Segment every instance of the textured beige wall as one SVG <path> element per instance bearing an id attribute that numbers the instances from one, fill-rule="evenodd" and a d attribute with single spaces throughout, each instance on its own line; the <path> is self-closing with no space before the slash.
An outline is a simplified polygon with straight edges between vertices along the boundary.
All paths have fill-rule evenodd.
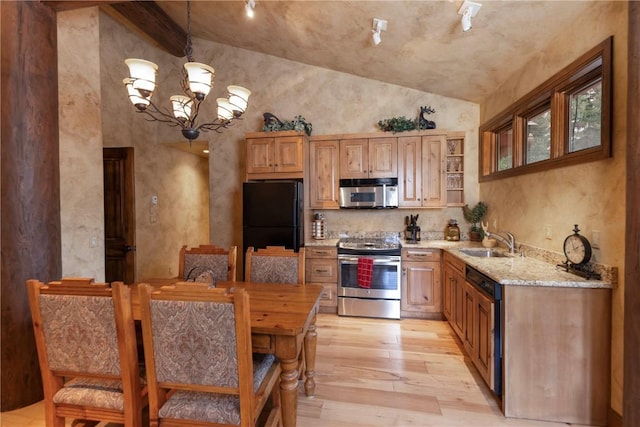
<path id="1" fill-rule="evenodd" d="M 499 228 L 513 232 L 518 241 L 549 250 L 562 253 L 563 238 L 572 233 L 573 224 L 579 224 L 582 234 L 591 240 L 593 230 L 600 231 L 600 249 L 594 249 L 593 258 L 598 262 L 618 267 L 620 282 L 618 288 L 613 291 L 612 316 L 612 376 L 611 403 L 614 410 L 622 414 L 623 348 L 624 250 L 625 220 L 626 93 L 627 79 L 627 2 L 593 2 L 591 13 L 578 16 L 574 25 L 556 38 L 572 42 L 551 45 L 519 73 L 499 87 L 491 97 L 482 104 L 482 121 L 490 119 L 518 98 L 524 95 L 610 35 L 614 35 L 613 157 L 605 160 L 480 184 L 480 196 L 490 207 L 490 224 L 497 222 Z M 544 228 L 548 224 L 552 229 L 552 239 L 546 239 Z"/>
<path id="2" fill-rule="evenodd" d="M 98 8 L 91 8 L 58 13 L 58 72 L 59 98 L 61 230 L 62 238 L 62 276 L 74 276 L 93 277 L 98 281 L 104 281 L 105 276 L 104 261 L 104 226 L 101 112 L 100 74 Z M 85 52 L 81 57 L 77 52 Z"/>

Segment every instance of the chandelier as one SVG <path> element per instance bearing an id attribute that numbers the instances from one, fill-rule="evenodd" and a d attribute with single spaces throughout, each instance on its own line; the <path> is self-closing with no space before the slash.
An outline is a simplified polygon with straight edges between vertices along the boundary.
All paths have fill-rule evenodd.
<path id="1" fill-rule="evenodd" d="M 123 80 L 130 100 L 135 107 L 137 112 L 147 114 L 147 121 L 158 121 L 172 126 L 181 128 L 183 136 L 188 139 L 190 143 L 199 136 L 200 131 L 212 131 L 221 132 L 235 120 L 240 118 L 248 106 L 248 99 L 251 93 L 248 89 L 240 86 L 232 85 L 227 87 L 228 94 L 226 98 L 217 98 L 217 118 L 211 122 L 199 124 L 195 123 L 198 117 L 201 102 L 205 100 L 213 85 L 214 70 L 210 65 L 194 62 L 192 54 L 191 27 L 191 10 L 189 0 L 187 6 L 187 38 L 185 52 L 188 62 L 184 64 L 180 85 L 184 94 L 170 96 L 172 111 L 159 108 L 151 99 L 156 87 L 156 76 L 158 67 L 155 63 L 142 59 L 135 59 L 131 58 L 124 61 L 129 68 L 130 76 Z"/>

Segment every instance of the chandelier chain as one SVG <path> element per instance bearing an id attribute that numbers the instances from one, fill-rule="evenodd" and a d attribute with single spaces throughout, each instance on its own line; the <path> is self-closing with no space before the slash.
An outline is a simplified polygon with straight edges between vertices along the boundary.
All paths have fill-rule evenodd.
<path id="1" fill-rule="evenodd" d="M 188 62 L 194 62 L 193 55 L 192 43 L 191 34 L 191 8 L 190 1 L 187 1 L 187 40 L 184 52 L 187 57 Z"/>

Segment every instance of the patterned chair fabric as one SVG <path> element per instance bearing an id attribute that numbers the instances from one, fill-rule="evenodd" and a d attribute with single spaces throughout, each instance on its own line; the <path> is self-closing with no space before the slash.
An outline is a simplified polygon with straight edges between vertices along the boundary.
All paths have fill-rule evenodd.
<path id="1" fill-rule="evenodd" d="M 156 393 L 161 396 L 158 390 L 171 385 L 176 389 L 165 401 L 159 400 L 157 408 L 152 404 L 150 416 L 152 423 L 156 419 L 192 420 L 235 425 L 251 425 L 255 420 L 241 420 L 241 405 L 253 405 L 254 401 L 241 403 L 241 396 L 219 392 L 202 391 L 202 386 L 206 386 L 236 390 L 241 389 L 243 375 L 240 371 L 240 359 L 252 366 L 253 376 L 244 379 L 252 382 L 253 393 L 259 390 L 270 372 L 279 365 L 273 355 L 257 355 L 247 358 L 251 353 L 250 329 L 245 329 L 248 335 L 240 339 L 236 334 L 237 322 L 246 322 L 248 318 L 248 299 L 243 290 L 237 290 L 233 298 L 220 293 L 213 300 L 197 301 L 180 299 L 180 288 L 163 288 L 159 293 L 174 293 L 175 298 L 152 297 L 150 288 L 144 287 L 141 296 L 143 311 L 143 330 L 145 345 L 152 345 L 152 351 L 145 351 L 150 382 L 157 385 L 151 387 L 150 394 L 152 402 Z M 246 313 L 236 313 L 237 306 L 232 299 L 239 296 L 246 301 Z M 202 288 L 202 294 L 216 290 Z M 157 415 L 152 414 L 157 409 Z"/>
<path id="2" fill-rule="evenodd" d="M 39 295 L 43 328 L 46 342 L 51 343 L 47 347 L 47 355 L 50 368 L 54 370 L 84 373 L 106 374 L 116 376 L 120 375 L 120 361 L 118 349 L 114 307 L 112 298 L 104 297 L 61 295 Z M 50 345 L 52 343 L 64 343 L 64 345 Z"/>
<path id="3" fill-rule="evenodd" d="M 253 282 L 270 283 L 304 284 L 304 248 L 300 248 L 298 253 L 293 252 L 293 250 L 282 247 L 267 246 L 269 247 L 255 251 L 252 247 L 248 248 L 246 255 L 246 267 L 245 276 L 246 280 Z"/>
<path id="4" fill-rule="evenodd" d="M 84 418 L 96 421 L 120 422 L 128 426 L 142 426 L 142 409 L 146 404 L 146 390 L 138 369 L 134 322 L 131 313 L 129 289 L 121 282 L 114 283 L 111 290 L 107 284 L 94 284 L 92 280 L 69 279 L 47 284 L 34 280 L 27 281 L 32 316 L 43 381 L 47 426 L 65 426 L 65 417 L 75 418 L 80 410 Z"/>
<path id="5" fill-rule="evenodd" d="M 254 282 L 273 283 L 283 283 L 298 284 L 298 261 L 297 257 L 259 256 L 252 257 L 250 281 Z"/>

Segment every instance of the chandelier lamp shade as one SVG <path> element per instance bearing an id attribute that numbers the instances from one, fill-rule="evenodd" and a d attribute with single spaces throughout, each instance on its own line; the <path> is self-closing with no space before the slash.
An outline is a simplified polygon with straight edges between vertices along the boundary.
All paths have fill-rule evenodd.
<path id="1" fill-rule="evenodd" d="M 191 44 L 190 21 L 190 5 L 188 1 L 187 6 L 187 45 L 185 50 L 188 60 L 184 65 L 180 82 L 183 94 L 170 96 L 171 111 L 159 107 L 151 100 L 156 88 L 156 76 L 159 68 L 155 63 L 142 59 L 129 58 L 124 61 L 129 69 L 129 76 L 123 80 L 130 100 L 138 112 L 146 114 L 149 121 L 157 121 L 182 129 L 182 135 L 190 141 L 197 139 L 201 131 L 212 131 L 221 132 L 235 120 L 240 118 L 247 108 L 250 90 L 240 86 L 232 85 L 227 87 L 227 98 L 217 98 L 217 118 L 210 122 L 197 124 L 200 106 L 212 89 L 215 71 L 211 66 L 193 61 Z"/>

